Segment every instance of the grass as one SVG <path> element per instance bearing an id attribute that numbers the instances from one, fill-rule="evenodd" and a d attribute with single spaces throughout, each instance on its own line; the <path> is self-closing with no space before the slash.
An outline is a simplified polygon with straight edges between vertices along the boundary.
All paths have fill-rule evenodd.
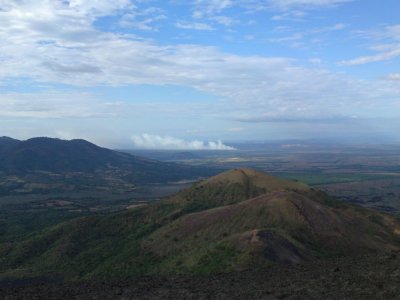
<path id="1" fill-rule="evenodd" d="M 61 210 L 48 209 L 41 211 L 32 211 L 34 212 L 18 210 L 16 211 L 4 209 L 5 210 L 0 211 L 0 242 L 23 240 L 34 233 L 64 221 L 87 215 L 93 215 L 93 213 L 87 212 L 72 212 Z"/>
<path id="2" fill-rule="evenodd" d="M 334 173 L 330 174 L 324 173 L 294 173 L 278 172 L 273 174 L 283 178 L 304 182 L 310 185 L 321 185 L 325 184 L 346 183 L 353 182 L 368 181 L 386 179 L 391 179 L 395 176 L 388 175 L 374 174 L 352 173 Z"/>
<path id="3" fill-rule="evenodd" d="M 242 201 L 262 191 L 253 182 L 247 181 L 242 184 L 237 182 L 217 183 L 211 181 L 206 185 L 195 185 L 193 189 L 186 190 L 171 200 L 139 207 L 128 211 L 101 216 L 89 216 L 68 221 L 58 225 L 45 228 L 36 234 L 16 243 L 0 243 L 0 274 L 17 274 L 21 276 L 60 274 L 71 280 L 96 277 L 186 273 L 205 274 L 234 270 L 258 261 L 263 262 L 267 261 L 263 253 L 268 248 L 272 254 L 283 251 L 283 258 L 289 258 L 299 250 L 304 251 L 308 255 L 320 249 L 322 254 L 331 245 L 322 238 L 331 235 L 335 243 L 347 251 L 347 239 L 336 238 L 338 227 L 342 229 L 339 236 L 347 234 L 356 248 L 361 245 L 364 237 L 368 237 L 376 247 L 383 247 L 391 241 L 376 238 L 378 232 L 386 231 L 389 236 L 391 228 L 385 227 L 378 216 L 367 217 L 351 205 L 343 205 L 329 198 L 326 194 L 310 189 L 298 191 L 279 191 L 247 201 Z M 349 216 L 357 221 L 350 227 L 346 225 Z M 235 204 L 224 206 L 210 210 L 205 209 L 227 204 L 234 200 Z"/>
<path id="4" fill-rule="evenodd" d="M 222 242 L 217 244 L 214 248 L 205 252 L 199 259 L 197 263 L 190 271 L 196 274 L 210 274 L 220 272 L 225 272 L 230 270 L 234 265 L 236 260 L 239 253 L 234 247 L 225 242 Z"/>

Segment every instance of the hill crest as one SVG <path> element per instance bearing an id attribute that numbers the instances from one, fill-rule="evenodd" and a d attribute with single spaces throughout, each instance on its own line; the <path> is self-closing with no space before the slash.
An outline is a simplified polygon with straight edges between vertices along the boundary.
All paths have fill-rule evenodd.
<path id="1" fill-rule="evenodd" d="M 252 179 L 267 178 L 268 183 L 271 178 L 256 171 L 246 169 L 229 171 L 199 183 L 169 199 L 133 209 L 123 213 L 77 219 L 55 226 L 12 245 L 0 245 L 0 273 L 9 274 L 26 274 L 32 271 L 37 275 L 43 275 L 44 270 L 51 273 L 55 271 L 71 276 L 106 276 L 162 274 L 225 272 L 269 265 L 273 263 L 296 263 L 328 257 L 351 256 L 360 254 L 396 251 L 400 250 L 400 223 L 392 216 L 336 201 L 322 192 L 311 189 L 279 189 L 265 193 Z M 250 194 L 263 194 L 245 198 Z"/>
<path id="2" fill-rule="evenodd" d="M 18 176 L 18 184 L 15 184 L 17 190 L 27 190 L 19 182 L 29 185 L 32 181 L 30 175 L 35 174 L 35 183 L 48 186 L 57 180 L 57 186 L 64 186 L 66 182 L 71 182 L 68 178 L 73 175 L 71 186 L 76 184 L 77 188 L 82 185 L 89 186 L 104 185 L 105 180 L 112 187 L 116 181 L 122 188 L 134 184 L 145 184 L 170 182 L 189 179 L 191 180 L 210 175 L 217 172 L 208 168 L 194 167 L 173 163 L 163 162 L 133 155 L 101 147 L 82 139 L 65 140 L 45 137 L 38 137 L 20 141 L 5 137 L 0 139 L 0 174 L 5 176 L 14 175 Z M 61 175 L 60 182 L 50 175 L 53 174 Z M 8 189 L 7 194 L 13 191 Z M 66 187 L 67 191 L 71 187 Z"/>
<path id="3" fill-rule="evenodd" d="M 205 180 L 201 181 L 189 188 L 180 192 L 169 199 L 169 202 L 178 204 L 184 207 L 186 212 L 192 212 L 241 202 L 264 194 L 282 190 L 292 190 L 307 191 L 311 189 L 304 183 L 277 178 L 256 170 L 248 168 L 238 168 L 224 172 Z"/>
<path id="4" fill-rule="evenodd" d="M 240 183 L 250 182 L 256 186 L 263 188 L 268 192 L 283 189 L 289 189 L 308 190 L 309 188 L 305 183 L 289 180 L 279 178 L 257 170 L 250 168 L 235 168 L 237 169 L 232 169 L 212 177 L 202 182 L 203 185 L 227 184 Z"/>
<path id="5" fill-rule="evenodd" d="M 267 262 L 292 263 L 297 263 L 325 256 L 340 255 L 357 255 L 363 253 L 382 251 L 387 252 L 400 250 L 400 225 L 392 216 L 344 203 L 336 203 L 332 200 L 323 199 L 326 195 L 317 191 L 300 191 L 280 190 L 236 203 L 217 207 L 186 214 L 155 231 L 145 242 L 146 249 L 161 257 L 173 256 L 177 253 L 195 253 L 206 244 L 214 245 L 217 249 L 223 245 L 235 250 L 245 257 L 251 253 L 251 257 L 256 258 L 263 264 Z M 186 254 L 187 259 L 190 260 L 190 254 Z M 252 264 L 256 261 L 246 262 Z"/>

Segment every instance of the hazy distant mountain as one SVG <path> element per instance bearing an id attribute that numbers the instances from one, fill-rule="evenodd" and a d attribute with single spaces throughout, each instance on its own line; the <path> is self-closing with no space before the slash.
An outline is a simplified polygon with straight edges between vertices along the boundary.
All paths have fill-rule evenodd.
<path id="1" fill-rule="evenodd" d="M 394 217 L 359 207 L 335 201 L 322 192 L 316 191 L 301 183 L 279 179 L 248 169 L 236 169 L 201 182 L 169 199 L 150 205 L 138 207 L 126 212 L 108 216 L 79 218 L 47 229 L 36 235 L 14 244 L 0 244 L 0 274 L 18 276 L 27 276 L 49 274 L 61 274 L 70 278 L 105 276 L 120 276 L 140 274 L 203 273 L 222 272 L 264 266 L 274 263 L 298 263 L 327 257 L 348 256 L 380 251 L 387 252 L 400 249 L 400 224 Z"/>
<path id="2" fill-rule="evenodd" d="M 0 156 L 1 154 L 1 153 L 10 147 L 20 142 L 19 140 L 13 139 L 12 138 L 3 136 L 4 137 L 0 137 Z"/>
<path id="3" fill-rule="evenodd" d="M 19 141 L 8 147 L 3 152 L 0 158 L 0 169 L 4 171 L 48 171 L 55 172 L 72 171 L 76 172 L 81 171 L 92 171 L 99 168 L 107 166 L 109 164 L 116 164 L 120 165 L 124 157 L 118 153 L 102 148 L 83 140 L 75 140 L 67 141 L 56 139 L 40 137 L 42 138 L 34 138 L 24 141 Z"/>
<path id="4" fill-rule="evenodd" d="M 126 168 L 131 166 L 140 167 L 151 167 L 158 166 L 159 162 L 154 161 L 120 152 L 115 151 L 100 147 L 87 141 L 78 139 L 69 141 L 43 137 L 38 138 L 34 138 L 24 141 L 18 141 L 5 138 L 7 146 L 0 157 L 0 169 L 7 171 L 41 171 L 62 172 L 66 171 L 73 172 L 82 172 L 93 171 L 100 168 L 113 167 Z"/>
<path id="5" fill-rule="evenodd" d="M 73 140 L 69 141 L 44 137 L 34 138 L 24 141 L 20 141 L 5 137 L 0 139 L 0 172 L 3 176 L 12 175 L 17 177 L 7 178 L 7 183 L 0 188 L 0 193 L 4 189 L 4 194 L 14 190 L 23 191 L 28 193 L 32 191 L 32 183 L 36 190 L 39 186 L 41 191 L 49 189 L 73 190 L 85 186 L 94 186 L 99 185 L 103 187 L 130 184 L 144 184 L 159 183 L 187 179 L 194 179 L 212 174 L 212 170 L 204 168 L 194 168 L 178 164 L 161 162 L 100 147 L 85 140 Z M 63 185 L 71 184 L 67 187 Z"/>

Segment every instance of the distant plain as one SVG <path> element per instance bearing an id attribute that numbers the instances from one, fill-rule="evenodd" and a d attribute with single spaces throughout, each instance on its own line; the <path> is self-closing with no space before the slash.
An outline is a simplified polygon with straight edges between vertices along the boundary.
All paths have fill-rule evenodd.
<path id="1" fill-rule="evenodd" d="M 232 145 L 238 150 L 228 151 L 134 150 L 119 150 L 127 153 L 162 161 L 209 168 L 217 173 L 227 169 L 246 167 L 255 168 L 275 176 L 304 182 L 317 189 L 325 191 L 335 198 L 397 215 L 400 211 L 400 146 L 390 145 L 363 145 L 355 146 L 314 143 L 302 144 L 288 142 L 259 144 L 245 143 Z M 23 236 L 32 231 L 39 230 L 53 224 L 80 216 L 104 214 L 113 211 L 120 211 L 167 197 L 191 185 L 193 180 L 152 184 L 131 185 L 114 179 L 112 174 L 103 177 L 105 184 L 91 185 L 97 177 L 82 179 L 81 174 L 69 174 L 64 186 L 53 186 L 49 180 L 49 185 L 33 186 L 32 182 L 23 182 L 32 178 L 25 179 L 0 175 L 0 222 L 4 223 L 1 232 L 1 239 L 6 241 L 8 237 Z M 25 190 L 27 186 L 39 189 Z M 77 185 L 77 180 L 83 181 Z"/>
<path id="2" fill-rule="evenodd" d="M 180 151 L 156 151 L 144 150 L 128 151 L 131 153 L 165 161 L 172 161 L 197 166 L 215 167 L 223 169 L 246 167 L 255 168 L 273 175 L 304 182 L 318 189 L 326 191 L 330 195 L 340 199 L 383 211 L 396 213 L 400 211 L 400 146 L 394 145 L 360 145 L 356 146 L 312 143 L 310 144 L 284 143 L 274 144 L 239 144 L 233 145 L 239 150 L 231 151 L 198 151 L 194 152 Z"/>

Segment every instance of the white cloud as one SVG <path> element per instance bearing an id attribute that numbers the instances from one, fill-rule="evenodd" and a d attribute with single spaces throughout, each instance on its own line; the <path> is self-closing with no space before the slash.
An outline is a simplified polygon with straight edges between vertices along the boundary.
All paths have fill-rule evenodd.
<path id="1" fill-rule="evenodd" d="M 14 92 L 2 93 L 0 96 L 0 117 L 15 118 L 52 119 L 73 118 L 104 118 L 129 117 L 152 113 L 169 114 L 188 114 L 194 106 L 189 107 L 185 104 L 178 104 L 168 103 L 167 106 L 157 102 L 136 103 L 134 104 L 129 102 L 103 99 L 92 93 L 64 91 L 43 91 L 45 92 L 27 93 L 20 93 Z"/>
<path id="2" fill-rule="evenodd" d="M 353 0 L 270 0 L 269 3 L 275 7 L 281 10 L 304 9 L 310 8 L 327 7 L 335 6 L 341 4 L 348 2 L 350 2 Z"/>
<path id="3" fill-rule="evenodd" d="M 155 31 L 159 29 L 157 25 L 154 25 L 159 21 L 167 19 L 167 16 L 165 15 L 163 10 L 155 7 L 150 7 L 145 9 L 141 10 L 136 9 L 127 13 L 123 15 L 119 22 L 119 25 L 126 28 L 133 28 L 141 30 L 151 31 Z"/>
<path id="4" fill-rule="evenodd" d="M 61 83 L 79 86 L 146 84 L 153 85 L 175 85 L 188 87 L 218 96 L 222 101 L 209 106 L 207 113 L 216 118 L 236 118 L 244 114 L 255 115 L 267 112 L 284 119 L 295 111 L 298 116 L 313 118 L 320 115 L 363 114 L 373 113 L 377 105 L 391 112 L 392 99 L 398 99 L 399 87 L 384 81 L 374 82 L 354 80 L 342 74 L 335 74 L 319 68 L 308 68 L 300 66 L 297 61 L 282 57 L 251 56 L 235 55 L 221 51 L 216 48 L 197 45 L 176 45 L 164 46 L 133 36 L 100 31 L 92 25 L 97 15 L 114 14 L 122 7 L 129 6 L 128 1 L 101 1 L 102 5 L 95 9 L 97 1 L 79 2 L 72 8 L 50 1 L 27 1 L 11 3 L 0 12 L 0 57 L 2 64 L 0 71 L 0 82 L 12 78 L 29 78 L 35 81 Z M 134 110 L 133 106 L 122 103 L 107 104 L 89 95 L 45 95 L 38 93 L 34 95 L 1 94 L 0 99 L 0 116 L 38 117 L 109 116 L 125 115 Z M 216 11 L 232 4 L 225 2 Z M 392 36 L 396 34 L 397 29 L 393 27 L 390 31 Z M 87 103 L 80 103 L 78 99 L 89 99 Z M 338 30 L 343 26 L 339 24 L 331 27 Z M 390 99 L 383 103 L 380 99 Z"/>
<path id="5" fill-rule="evenodd" d="M 193 16 L 195 18 L 201 18 L 213 16 L 223 13 L 224 10 L 234 7 L 239 7 L 243 8 L 248 12 L 264 11 L 267 10 L 292 11 L 291 17 L 304 17 L 304 10 L 319 8 L 327 8 L 354 1 L 352 0 L 238 0 L 234 1 L 230 0 L 193 0 L 192 3 L 194 7 Z M 289 15 L 285 16 L 289 18 Z"/>
<path id="6" fill-rule="evenodd" d="M 188 141 L 174 137 L 145 134 L 139 135 L 133 135 L 132 138 L 133 143 L 136 148 L 147 149 L 173 150 L 235 150 L 235 148 L 224 144 L 220 141 L 211 141 L 207 142 L 196 140 L 192 141 Z"/>
<path id="7" fill-rule="evenodd" d="M 213 20 L 219 24 L 223 25 L 227 27 L 231 26 L 236 23 L 238 23 L 238 21 L 233 19 L 233 18 L 225 16 L 216 16 L 211 19 Z"/>
<path id="8" fill-rule="evenodd" d="M 386 36 L 393 39 L 393 40 L 400 41 L 400 23 L 399 25 L 395 25 L 389 26 L 386 27 Z"/>
<path id="9" fill-rule="evenodd" d="M 346 66 L 359 65 L 375 62 L 379 62 L 384 61 L 391 60 L 400 56 L 400 45 L 393 45 L 393 46 L 389 48 L 392 48 L 380 53 L 375 55 L 365 56 L 358 57 L 354 59 L 342 61 L 338 64 Z"/>
<path id="10" fill-rule="evenodd" d="M 195 18 L 201 18 L 205 16 L 211 16 L 221 12 L 223 10 L 233 6 L 234 5 L 234 1 L 230 0 L 196 0 L 194 1 L 195 9 L 192 16 Z"/>
<path id="11" fill-rule="evenodd" d="M 282 37 L 269 39 L 268 41 L 274 43 L 282 43 L 286 44 L 289 42 L 295 42 L 299 41 L 303 39 L 305 35 L 304 33 L 295 33 L 289 36 Z"/>
<path id="12" fill-rule="evenodd" d="M 373 51 L 378 53 L 376 54 L 357 57 L 353 59 L 342 61 L 338 64 L 347 66 L 367 64 L 368 63 L 385 61 L 394 59 L 400 56 L 400 25 L 393 25 L 391 26 L 386 26 L 383 30 L 377 31 L 376 29 L 369 31 L 359 31 L 358 34 L 363 37 L 369 39 L 382 41 L 381 43 L 372 45 L 370 48 Z"/>
<path id="13" fill-rule="evenodd" d="M 203 30 L 210 31 L 215 29 L 210 25 L 206 23 L 192 22 L 188 22 L 180 21 L 175 24 L 175 25 L 177 28 L 184 29 L 199 30 Z"/>
<path id="14" fill-rule="evenodd" d="M 388 75 L 387 78 L 388 80 L 393 81 L 400 81 L 400 73 L 392 73 Z"/>
<path id="15" fill-rule="evenodd" d="M 60 5 L 60 4 L 73 10 L 77 13 L 83 15 L 104 16 L 109 15 L 117 11 L 134 7 L 129 0 L 115 0 L 111 1 L 107 0 L 79 0 L 57 1 L 40 0 L 34 2 L 45 3 L 56 3 L 53 5 Z M 30 2 L 25 0 L 24 3 Z"/>
<path id="16" fill-rule="evenodd" d="M 231 132 L 241 132 L 245 130 L 243 127 L 235 127 L 233 128 L 229 128 L 228 131 Z"/>
<path id="17" fill-rule="evenodd" d="M 322 64 L 322 60 L 320 58 L 316 57 L 312 58 L 311 58 L 308 60 L 310 64 L 316 65 L 318 66 Z"/>
<path id="18" fill-rule="evenodd" d="M 272 20 L 277 21 L 287 20 L 296 21 L 303 21 L 308 14 L 307 12 L 311 10 L 334 7 L 354 0 L 269 0 L 266 7 L 269 9 L 277 10 L 281 13 L 272 17 Z"/>
<path id="19" fill-rule="evenodd" d="M 339 31 L 344 29 L 348 26 L 347 25 L 342 23 L 338 23 L 333 25 L 320 28 L 309 31 L 309 33 L 313 34 L 317 34 L 330 32 Z"/>
<path id="20" fill-rule="evenodd" d="M 193 7 L 192 12 L 192 18 L 196 21 L 188 22 L 177 22 L 176 27 L 184 29 L 207 30 L 214 30 L 214 25 L 222 25 L 226 27 L 229 27 L 236 23 L 240 23 L 238 21 L 231 17 L 223 15 L 224 10 L 228 9 L 232 7 L 242 5 L 242 1 L 222 0 L 194 0 L 190 3 Z M 203 22 L 197 22 L 200 18 Z"/>
<path id="21" fill-rule="evenodd" d="M 300 32 L 294 32 L 289 35 L 285 36 L 281 36 L 276 38 L 272 38 L 268 39 L 269 42 L 276 43 L 281 43 L 295 48 L 301 46 L 306 47 L 311 44 L 320 43 L 325 38 L 323 38 L 327 33 L 342 30 L 346 28 L 346 24 L 339 23 L 333 25 L 324 27 L 307 30 Z M 304 40 L 308 37 L 308 41 Z"/>
<path id="22" fill-rule="evenodd" d="M 106 104 L 99 101 L 99 100 L 88 94 L 82 93 L 66 93 L 53 91 L 55 92 L 34 93 L 3 93 L 0 97 L 0 117 L 40 118 L 58 118 L 81 117 L 88 117 L 111 116 Z"/>
<path id="23" fill-rule="evenodd" d="M 282 13 L 281 14 L 272 16 L 271 20 L 276 21 L 288 20 L 295 21 L 303 21 L 304 18 L 307 14 L 303 11 L 295 10 L 291 10 L 289 11 L 285 11 Z"/>

